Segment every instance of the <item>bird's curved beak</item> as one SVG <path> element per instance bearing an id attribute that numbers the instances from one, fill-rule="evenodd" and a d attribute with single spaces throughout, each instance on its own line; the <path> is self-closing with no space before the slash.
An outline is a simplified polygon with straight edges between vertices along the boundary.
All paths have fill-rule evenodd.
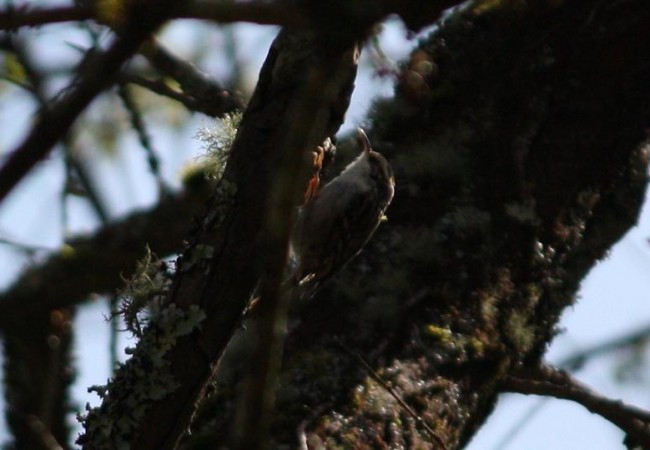
<path id="1" fill-rule="evenodd" d="M 358 134 L 357 138 L 360 142 L 363 148 L 364 153 L 369 154 L 372 149 L 371 146 L 370 142 L 366 134 L 362 128 L 358 128 L 357 130 L 357 134 Z"/>

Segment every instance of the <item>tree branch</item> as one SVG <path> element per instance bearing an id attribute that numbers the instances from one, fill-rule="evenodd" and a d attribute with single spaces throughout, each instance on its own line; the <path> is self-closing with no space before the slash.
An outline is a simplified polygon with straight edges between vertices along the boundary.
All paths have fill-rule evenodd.
<path id="1" fill-rule="evenodd" d="M 177 11 L 183 3 L 167 0 L 156 3 L 155 8 L 139 11 L 135 9 L 122 31 L 106 51 L 96 56 L 92 64 L 88 64 L 83 72 L 66 90 L 63 96 L 49 107 L 40 111 L 35 124 L 25 139 L 10 155 L 8 160 L 0 169 L 0 202 L 4 199 L 18 182 L 27 174 L 36 163 L 46 156 L 54 145 L 63 138 L 79 115 L 101 91 L 110 86 L 124 62 L 136 52 L 143 41 L 166 20 L 173 11 Z"/>
<path id="2" fill-rule="evenodd" d="M 173 79 L 178 82 L 183 92 L 182 100 L 169 91 L 175 92 L 162 83 L 151 82 L 146 83 L 153 91 L 163 95 L 167 95 L 180 101 L 190 110 L 202 112 L 213 117 L 217 117 L 229 112 L 243 109 L 244 105 L 241 99 L 236 95 L 225 90 L 217 80 L 200 71 L 192 64 L 179 58 L 170 52 L 155 39 L 150 39 L 140 50 L 143 56 L 161 73 Z"/>
<path id="3" fill-rule="evenodd" d="M 57 309 L 78 304 L 91 299 L 91 293 L 111 293 L 125 284 L 121 276 L 130 273 L 147 245 L 158 255 L 171 255 L 181 250 L 183 238 L 190 227 L 191 219 L 201 211 L 208 196 L 209 187 L 168 196 L 152 209 L 142 212 L 136 212 L 118 222 L 109 224 L 101 228 L 91 236 L 73 239 L 59 252 L 52 255 L 40 265 L 27 270 L 6 290 L 0 294 L 0 332 L 11 324 L 15 317 L 23 315 L 28 317 L 36 311 Z"/>
<path id="4" fill-rule="evenodd" d="M 265 3 L 261 2 L 231 3 L 198 0 L 189 4 L 187 8 L 173 14 L 173 18 L 209 20 L 218 23 L 248 22 L 263 25 L 274 25 L 296 30 L 319 29 L 328 28 L 333 21 L 341 18 L 341 14 L 345 15 L 344 22 L 361 22 L 368 25 L 392 13 L 398 13 L 411 30 L 417 30 L 436 19 L 442 10 L 460 3 L 460 0 L 445 0 L 431 1 L 424 5 L 417 0 L 400 1 L 390 0 L 357 2 L 354 8 L 349 8 L 348 2 L 331 2 L 327 4 L 310 1 L 295 4 L 285 2 Z M 0 11 L 0 29 L 11 30 L 27 26 L 37 26 L 68 21 L 96 19 L 96 11 L 83 7 L 33 8 L 27 6 Z M 343 29 L 351 29 L 355 26 Z"/>
<path id="5" fill-rule="evenodd" d="M 333 23 L 345 23 L 352 26 L 343 27 L 339 30 L 330 32 L 347 32 L 355 28 L 360 29 L 373 23 L 392 13 L 398 14 L 411 30 L 418 30 L 423 26 L 436 20 L 442 10 L 461 3 L 457 0 L 444 0 L 430 1 L 425 4 L 417 0 L 372 0 L 358 1 L 353 5 L 345 1 L 332 1 L 328 2 L 308 1 L 297 3 L 282 2 L 276 3 L 219 3 L 203 0 L 197 0 L 178 18 L 206 19 L 219 23 L 229 23 L 239 21 L 268 25 L 279 25 L 286 28 L 298 30 L 323 30 L 332 27 Z"/>
<path id="6" fill-rule="evenodd" d="M 625 441 L 629 448 L 640 446 L 644 448 L 650 448 L 650 413 L 633 406 L 628 405 L 619 400 L 612 400 L 594 392 L 564 371 L 550 366 L 544 366 L 533 369 L 526 370 L 506 378 L 501 385 L 501 389 L 505 392 L 510 392 L 548 396 L 573 401 L 583 406 L 592 413 L 600 415 L 623 430 L 627 436 Z"/>
<path id="7" fill-rule="evenodd" d="M 92 19 L 94 16 L 94 12 L 91 8 L 80 6 L 68 6 L 45 8 L 32 7 L 28 5 L 23 6 L 8 8 L 0 12 L 0 30 L 15 30 L 22 27 L 30 27 L 72 21 L 80 21 Z"/>
<path id="8" fill-rule="evenodd" d="M 156 179 L 159 191 L 157 195 L 162 196 L 167 194 L 169 189 L 161 175 L 160 170 L 160 159 L 153 146 L 151 138 L 141 111 L 131 93 L 128 86 L 120 83 L 117 87 L 118 91 L 118 95 L 122 101 L 124 107 L 128 113 L 130 124 L 138 138 L 139 144 L 144 151 L 151 175 Z"/>
<path id="9" fill-rule="evenodd" d="M 311 25 L 306 16 L 304 7 L 273 3 L 228 3 L 209 1 L 196 1 L 191 4 L 187 10 L 174 15 L 176 18 L 197 19 L 203 19 L 221 23 L 243 22 L 256 23 L 262 25 L 276 25 L 297 28 L 306 28 Z M 44 8 L 25 6 L 14 8 L 8 8 L 0 12 L 0 30 L 13 30 L 23 27 L 33 27 L 64 22 L 96 19 L 96 11 L 91 8 L 81 6 Z"/>
<path id="10" fill-rule="evenodd" d="M 302 4 L 252 2 L 248 3 L 229 3 L 200 0 L 192 3 L 185 13 L 177 18 L 210 20 L 219 23 L 245 22 L 263 25 L 275 25 L 290 28 L 304 29 L 309 28 L 313 25 L 306 13 L 306 9 Z"/>

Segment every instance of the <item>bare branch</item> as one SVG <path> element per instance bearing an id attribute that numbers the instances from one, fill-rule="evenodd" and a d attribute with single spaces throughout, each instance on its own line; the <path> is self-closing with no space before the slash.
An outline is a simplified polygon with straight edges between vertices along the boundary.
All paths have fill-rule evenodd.
<path id="1" fill-rule="evenodd" d="M 183 92 L 182 97 L 162 82 L 149 82 L 137 78 L 133 81 L 162 95 L 166 95 L 182 102 L 190 110 L 199 111 L 211 116 L 216 117 L 232 111 L 243 109 L 244 105 L 239 97 L 225 90 L 217 80 L 200 71 L 192 64 L 176 56 L 169 51 L 156 40 L 152 38 L 139 50 L 159 72 L 173 79 L 178 82 Z"/>
<path id="2" fill-rule="evenodd" d="M 501 387 L 504 392 L 511 392 L 548 396 L 573 401 L 583 406 L 592 413 L 600 415 L 623 430 L 627 435 L 626 442 L 629 447 L 640 446 L 644 448 L 650 448 L 650 412 L 626 404 L 619 400 L 609 399 L 593 391 L 575 379 L 568 372 L 549 366 L 543 366 L 538 368 L 526 370 L 509 377 L 504 380 Z"/>
<path id="3" fill-rule="evenodd" d="M 42 111 L 30 133 L 20 146 L 12 152 L 8 160 L 0 170 L 0 202 L 32 167 L 47 154 L 68 130 L 77 117 L 100 92 L 111 84 L 121 66 L 137 49 L 142 42 L 162 23 L 171 17 L 186 18 L 208 18 L 221 22 L 246 21 L 257 23 L 279 24 L 291 28 L 305 28 L 328 29 L 331 21 L 341 13 L 346 14 L 345 20 L 350 25 L 337 30 L 338 39 L 348 40 L 361 38 L 365 29 L 391 12 L 398 12 L 409 23 L 414 5 L 407 3 L 398 7 L 388 1 L 360 11 L 353 9 L 336 10 L 326 6 L 315 10 L 312 3 L 296 6 L 274 4 L 193 2 L 185 9 L 171 4 L 166 6 L 157 4 L 155 9 L 135 10 L 135 18 L 128 21 L 121 34 L 107 51 L 99 55 L 96 59 L 73 85 L 69 87 L 66 94 L 47 111 Z M 426 20 L 435 18 L 443 8 L 452 5 L 456 1 L 440 1 L 428 6 L 429 11 L 423 14 Z M 0 25 L 5 24 L 5 28 L 20 26 L 20 20 L 14 18 L 14 12 L 0 12 Z M 38 23 L 43 20 L 43 14 L 48 18 L 60 19 L 61 13 L 44 13 L 52 10 L 40 10 L 38 14 L 32 10 L 28 23 Z M 416 22 L 422 19 L 422 14 L 418 14 Z"/>
<path id="4" fill-rule="evenodd" d="M 192 4 L 189 9 L 175 16 L 179 18 L 210 20 L 219 23 L 247 22 L 265 25 L 278 25 L 304 29 L 310 25 L 304 7 L 263 3 L 237 3 L 206 1 L 199 1 Z M 32 27 L 50 24 L 73 21 L 91 20 L 96 18 L 96 12 L 91 8 L 79 6 L 67 7 L 39 8 L 27 6 L 16 7 L 0 11 L 0 29 L 7 30 L 13 30 L 23 27 Z"/>
<path id="5" fill-rule="evenodd" d="M 94 182 L 88 174 L 87 169 L 74 150 L 74 141 L 70 135 L 63 140 L 65 153 L 66 175 L 66 190 L 62 191 L 63 196 L 67 195 L 70 184 L 77 183 L 81 185 L 85 196 L 91 204 L 99 219 L 104 225 L 108 220 L 108 213 L 95 186 Z M 47 92 L 45 86 L 46 76 L 38 69 L 30 50 L 17 35 L 8 34 L 0 42 L 2 48 L 13 53 L 25 71 L 27 83 L 21 86 L 28 91 L 38 104 L 41 109 L 49 108 Z M 74 183 L 70 177 L 74 177 Z"/>
<path id="6" fill-rule="evenodd" d="M 5 30 L 14 30 L 23 27 L 30 27 L 63 22 L 88 20 L 94 18 L 94 13 L 91 8 L 80 6 L 74 6 L 70 7 L 66 6 L 49 8 L 35 8 L 28 5 L 10 8 L 0 12 L 0 29 Z"/>
<path id="7" fill-rule="evenodd" d="M 127 72 L 120 75 L 118 80 L 122 83 L 127 83 L 141 87 L 159 95 L 176 101 L 183 105 L 189 112 L 200 112 L 212 117 L 219 117 L 229 112 L 240 110 L 235 103 L 228 100 L 224 101 L 212 102 L 207 101 L 203 98 L 197 98 L 185 93 L 171 87 L 162 79 L 153 80 L 137 74 Z M 230 95 L 224 90 L 224 98 Z"/>
<path id="8" fill-rule="evenodd" d="M 76 119 L 97 95 L 112 83 L 123 63 L 135 53 L 143 41 L 168 18 L 168 14 L 180 6 L 169 0 L 163 3 L 157 3 L 155 10 L 136 11 L 126 24 L 122 32 L 105 52 L 98 54 L 92 64 L 88 64 L 83 73 L 66 89 L 66 93 L 49 108 L 41 110 L 33 127 L 25 139 L 10 155 L 8 160 L 0 169 L 0 201 L 6 197 L 13 188 L 40 160 L 46 156 L 54 145 L 63 138 Z"/>
<path id="9" fill-rule="evenodd" d="M 411 30 L 416 30 L 436 20 L 442 10 L 461 3 L 457 0 L 440 0 L 423 3 L 416 0 L 390 0 L 357 2 L 352 9 L 347 2 L 315 2 L 311 1 L 291 3 L 287 2 L 265 3 L 228 3 L 200 0 L 193 2 L 178 18 L 185 18 L 210 20 L 219 23 L 228 23 L 242 21 L 264 25 L 279 25 L 286 28 L 301 30 L 309 29 L 316 30 L 331 28 L 333 22 L 343 22 L 350 25 L 337 30 L 342 33 L 355 32 L 375 22 L 392 13 L 397 13 Z"/>
<path id="10" fill-rule="evenodd" d="M 92 293 L 110 293 L 124 284 L 121 275 L 129 273 L 142 254 L 147 243 L 158 255 L 170 255 L 180 250 L 183 238 L 190 226 L 192 217 L 200 211 L 208 195 L 209 188 L 167 196 L 152 210 L 136 212 L 118 222 L 104 226 L 91 236 L 70 240 L 65 248 L 49 257 L 43 264 L 26 270 L 16 282 L 0 295 L 0 330 L 7 328 L 18 315 L 28 316 L 34 311 L 43 309 L 50 310 L 73 305 L 89 300 Z M 179 216 L 188 219 L 179 221 Z"/>
<path id="11" fill-rule="evenodd" d="M 615 351 L 623 348 L 635 346 L 650 339 L 650 326 L 647 325 L 631 332 L 608 341 L 577 352 L 561 360 L 557 365 L 572 371 L 579 370 L 589 360 L 595 357 Z"/>
<path id="12" fill-rule="evenodd" d="M 242 21 L 262 25 L 277 25 L 289 28 L 297 28 L 304 29 L 313 26 L 306 8 L 298 4 L 253 2 L 247 3 L 214 2 L 209 1 L 195 1 L 180 18 L 211 20 L 218 23 L 229 23 Z"/>
<path id="13" fill-rule="evenodd" d="M 128 87 L 123 84 L 118 84 L 118 94 L 124 106 L 128 113 L 131 125 L 137 136 L 141 147 L 145 152 L 148 165 L 150 171 L 157 181 L 159 190 L 159 195 L 165 195 L 168 190 L 162 177 L 160 171 L 160 160 L 154 148 L 142 114 L 135 101 Z"/>
<path id="14" fill-rule="evenodd" d="M 74 310 L 52 310 L 40 309 L 30 315 L 10 314 L 13 318 L 12 326 L 3 329 L 5 360 L 3 367 L 4 380 L 12 380 L 5 385 L 12 394 L 7 396 L 8 421 L 15 440 L 14 445 L 21 448 L 61 449 L 57 442 L 65 443 L 70 442 L 71 430 L 63 412 L 71 409 L 69 390 L 72 380 L 72 345 L 74 328 L 67 326 L 48 326 L 44 329 L 33 325 L 40 323 L 62 324 L 71 322 Z M 47 108 L 46 76 L 39 68 L 29 48 L 19 34 L 7 34 L 2 41 L 3 48 L 13 53 L 25 72 L 29 93 L 41 108 Z M 66 186 L 61 195 L 63 203 L 73 181 L 81 185 L 103 223 L 108 219 L 105 209 L 94 189 L 94 184 L 87 176 L 85 169 L 71 149 L 72 139 L 68 137 L 64 139 L 66 172 Z"/>

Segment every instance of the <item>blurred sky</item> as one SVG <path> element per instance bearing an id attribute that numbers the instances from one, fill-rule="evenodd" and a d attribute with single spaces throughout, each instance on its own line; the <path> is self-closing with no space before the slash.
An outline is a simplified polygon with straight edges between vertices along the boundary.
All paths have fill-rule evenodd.
<path id="1" fill-rule="evenodd" d="M 579 301 L 575 307 L 565 312 L 561 325 L 567 330 L 556 338 L 548 354 L 550 361 L 558 362 L 568 355 L 650 324 L 648 297 L 650 290 L 650 247 L 646 240 L 650 233 L 650 209 L 647 202 L 640 223 L 612 251 L 608 259 L 597 266 L 583 283 Z M 8 245 L 0 244 L 0 289 L 5 288 L 25 266 L 41 259 L 60 246 L 64 237 L 92 231 L 99 224 L 83 199 L 67 199 L 69 221 L 64 224 L 61 215 L 61 191 L 64 167 L 58 152 L 38 166 L 0 206 L 0 238 L 42 249 L 29 256 Z M 524 449 L 565 450 L 579 448 L 598 450 L 624 449 L 621 432 L 606 421 L 569 402 L 551 399 L 546 401 L 508 394 L 501 399 L 495 413 L 469 446 L 470 450 Z M 192 58 L 198 42 L 207 56 L 202 68 L 221 79 L 228 76 L 227 61 L 220 51 L 230 38 L 238 43 L 234 57 L 240 62 L 245 86 L 253 86 L 270 42 L 276 32 L 275 28 L 244 25 L 229 29 L 230 36 L 209 25 L 185 22 L 172 25 L 165 30 L 164 40 L 175 53 Z M 120 142 L 118 152 L 112 156 L 85 149 L 97 167 L 94 174 L 113 218 L 156 202 L 156 188 L 147 168 L 144 153 L 138 148 L 136 138 L 132 135 Z M 76 319 L 81 331 L 76 338 L 77 360 L 80 365 L 74 392 L 80 411 L 86 402 L 98 404 L 97 396 L 86 392 L 87 386 L 105 383 L 109 373 L 107 306 L 105 300 L 97 299 L 80 308 Z M 200 154 L 202 145 L 193 137 L 199 127 L 212 125 L 211 119 L 197 114 L 190 117 L 179 133 L 157 126 L 151 126 L 154 146 L 161 156 L 164 177 L 177 187 L 180 167 Z M 578 378 L 605 395 L 621 399 L 641 407 L 650 407 L 649 381 L 646 376 L 623 385 L 615 381 L 614 368 L 624 354 L 595 359 L 577 373 Z M 367 48 L 362 57 L 361 70 L 344 129 L 349 130 L 362 125 L 371 100 L 378 96 L 390 96 L 393 81 L 373 75 L 376 64 L 385 64 Z M 71 44 L 87 45 L 84 35 L 61 26 L 43 27 L 36 38 L 30 38 L 30 44 L 46 66 L 75 59 L 77 55 Z M 14 147 L 31 123 L 32 108 L 21 91 L 11 88 L 11 94 L 0 108 L 0 161 Z M 381 34 L 381 49 L 393 63 L 406 55 L 415 42 L 405 38 L 406 34 L 397 21 L 390 21 Z M 0 444 L 8 438 L 3 416 L 0 420 Z M 537 414 L 523 426 L 519 424 L 532 408 L 538 408 Z M 123 334 L 120 344 L 132 346 L 136 343 Z"/>

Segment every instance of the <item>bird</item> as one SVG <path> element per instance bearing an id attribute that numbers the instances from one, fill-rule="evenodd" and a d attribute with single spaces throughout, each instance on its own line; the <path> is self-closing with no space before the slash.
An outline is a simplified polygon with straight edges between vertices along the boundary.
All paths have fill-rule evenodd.
<path id="1" fill-rule="evenodd" d="M 393 198 L 395 190 L 395 181 L 392 167 L 384 156 L 373 149 L 364 130 L 358 127 L 357 137 L 362 149 L 361 154 L 343 169 L 341 173 L 319 189 L 300 208 L 291 238 L 291 253 L 295 268 L 285 283 L 299 288 L 300 297 L 312 296 L 319 287 L 335 275 L 362 250 L 385 217 L 385 213 Z"/>

